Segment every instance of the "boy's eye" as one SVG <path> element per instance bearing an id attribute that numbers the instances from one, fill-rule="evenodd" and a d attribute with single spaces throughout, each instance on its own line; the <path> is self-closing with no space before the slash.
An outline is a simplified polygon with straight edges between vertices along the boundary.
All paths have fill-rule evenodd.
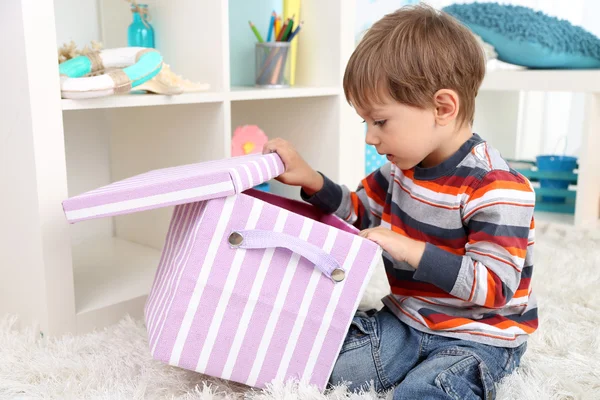
<path id="1" fill-rule="evenodd" d="M 366 123 L 366 121 L 364 120 L 362 120 L 362 123 Z"/>
<path id="2" fill-rule="evenodd" d="M 376 126 L 380 126 L 380 127 L 384 125 L 385 124 L 387 120 L 381 120 L 377 121 L 374 121 L 373 125 L 374 124 Z"/>

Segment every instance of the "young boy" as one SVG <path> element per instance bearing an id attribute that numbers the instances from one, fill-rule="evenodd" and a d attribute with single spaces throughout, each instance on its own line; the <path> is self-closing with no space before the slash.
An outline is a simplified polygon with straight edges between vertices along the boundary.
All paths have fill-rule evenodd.
<path id="1" fill-rule="evenodd" d="M 265 152 L 276 151 L 286 164 L 286 172 L 278 179 L 287 184 L 301 186 L 303 198 L 328 213 L 334 213 L 361 229 L 361 235 L 378 243 L 384 250 L 384 260 L 393 293 L 383 299 L 385 306 L 381 311 L 356 315 L 331 376 L 331 383 L 349 382 L 352 390 L 372 384 L 378 392 L 394 388 L 394 399 L 490 399 L 495 397 L 495 384 L 517 367 L 526 347 L 527 336 L 537 329 L 537 307 L 531 292 L 534 192 L 528 180 L 511 169 L 496 150 L 471 131 L 475 98 L 485 72 L 484 55 L 472 34 L 452 18 L 427 6 L 420 6 L 401 9 L 381 19 L 369 30 L 350 58 L 344 77 L 344 88 L 347 99 L 368 125 L 366 141 L 391 161 L 364 179 L 355 193 L 336 184 L 310 167 L 287 142 L 277 138 L 265 145 Z"/>

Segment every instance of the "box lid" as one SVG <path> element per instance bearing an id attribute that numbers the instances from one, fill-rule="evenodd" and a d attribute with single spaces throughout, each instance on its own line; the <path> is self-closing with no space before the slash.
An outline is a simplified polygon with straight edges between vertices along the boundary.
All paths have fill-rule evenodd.
<path id="1" fill-rule="evenodd" d="M 283 173 L 285 168 L 283 162 L 276 153 L 266 155 L 256 154 L 155 170 L 139 175 L 69 198 L 62 203 L 67 220 L 72 223 L 84 220 L 132 213 L 146 210 L 233 195 L 265 182 Z"/>

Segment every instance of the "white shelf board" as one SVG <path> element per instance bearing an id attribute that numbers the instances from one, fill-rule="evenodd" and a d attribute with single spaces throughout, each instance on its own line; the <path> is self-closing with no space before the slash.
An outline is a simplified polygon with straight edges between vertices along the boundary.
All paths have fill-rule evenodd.
<path id="1" fill-rule="evenodd" d="M 207 92 L 187 93 L 173 96 L 150 94 L 130 94 L 118 95 L 96 98 L 75 100 L 71 99 L 62 99 L 61 103 L 63 111 L 114 108 L 186 104 L 210 103 L 221 102 L 227 100 L 236 101 L 310 97 L 333 96 L 342 94 L 342 89 L 337 87 L 300 87 L 269 89 L 250 87 L 234 87 L 228 92 Z"/>
<path id="2" fill-rule="evenodd" d="M 226 100 L 223 92 L 196 92 L 194 93 L 186 93 L 172 96 L 152 94 L 132 94 L 116 95 L 96 98 L 75 100 L 71 99 L 61 99 L 62 110 L 78 110 L 131 107 L 150 106 L 185 104 L 208 103 L 214 103 Z"/>
<path id="3" fill-rule="evenodd" d="M 600 92 L 600 69 L 596 70 L 492 70 L 487 72 L 480 90 L 499 91 L 559 91 L 582 92 Z"/>
<path id="4" fill-rule="evenodd" d="M 252 87 L 232 87 L 231 91 L 228 94 L 231 101 L 257 100 L 266 99 L 293 98 L 308 97 L 333 96 L 342 94 L 343 92 L 340 87 L 300 87 L 296 86 L 289 88 L 276 88 L 272 89 Z"/>
<path id="5" fill-rule="evenodd" d="M 144 296 L 149 293 L 160 259 L 161 251 L 114 237 L 106 238 L 94 238 L 73 247 L 73 257 L 76 309 L 77 314 L 98 310 Z"/>

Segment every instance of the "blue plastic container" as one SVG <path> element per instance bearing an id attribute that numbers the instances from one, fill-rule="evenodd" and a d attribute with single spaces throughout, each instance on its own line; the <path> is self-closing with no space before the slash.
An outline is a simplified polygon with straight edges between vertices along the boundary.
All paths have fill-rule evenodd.
<path id="1" fill-rule="evenodd" d="M 543 155 L 536 157 L 537 165 L 538 170 L 544 172 L 573 172 L 577 167 L 577 157 L 554 155 Z M 569 186 L 570 182 L 565 180 L 557 179 L 540 179 L 540 186 L 543 190 L 544 188 L 553 189 L 560 189 L 567 190 Z M 564 197 L 543 196 L 542 200 L 547 202 L 558 203 L 564 203 L 567 199 Z"/>

